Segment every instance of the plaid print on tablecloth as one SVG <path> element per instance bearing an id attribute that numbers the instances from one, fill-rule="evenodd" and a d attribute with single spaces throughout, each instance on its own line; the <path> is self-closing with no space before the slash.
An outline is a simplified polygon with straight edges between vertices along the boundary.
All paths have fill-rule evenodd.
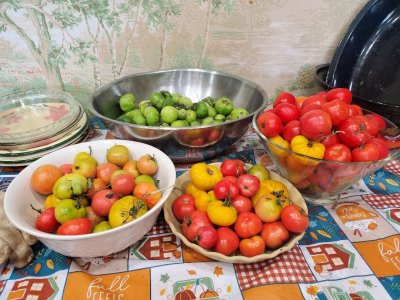
<path id="1" fill-rule="evenodd" d="M 289 251 L 282 254 L 272 259 L 252 264 L 236 264 L 234 265 L 239 283 L 242 290 L 267 284 L 309 282 L 316 282 L 298 246 L 297 245 Z"/>
<path id="2" fill-rule="evenodd" d="M 364 195 L 362 196 L 364 200 L 374 208 L 382 209 L 390 207 L 395 207 L 400 205 L 400 193 L 394 193 L 396 194 L 391 194 L 387 195 L 383 194 L 374 194 Z"/>
<path id="3" fill-rule="evenodd" d="M 386 165 L 385 164 L 384 169 L 396 175 L 400 176 L 400 159 L 395 159 L 391 161 Z"/>
<path id="4" fill-rule="evenodd" d="M 145 235 L 154 235 L 159 234 L 170 233 L 171 231 L 170 227 L 168 225 L 165 220 L 163 216 L 163 215 L 162 211 L 156 222 L 149 232 Z"/>

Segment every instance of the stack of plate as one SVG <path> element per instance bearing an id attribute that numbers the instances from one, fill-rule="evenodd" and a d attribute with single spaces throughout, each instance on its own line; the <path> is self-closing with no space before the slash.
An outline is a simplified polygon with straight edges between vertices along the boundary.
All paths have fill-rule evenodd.
<path id="1" fill-rule="evenodd" d="M 5 96 L 0 99 L 0 166 L 24 166 L 48 153 L 72 144 L 78 143 L 86 139 L 89 129 L 89 121 L 82 105 L 69 94 L 61 91 L 47 90 L 36 90 L 32 91 L 17 93 Z"/>

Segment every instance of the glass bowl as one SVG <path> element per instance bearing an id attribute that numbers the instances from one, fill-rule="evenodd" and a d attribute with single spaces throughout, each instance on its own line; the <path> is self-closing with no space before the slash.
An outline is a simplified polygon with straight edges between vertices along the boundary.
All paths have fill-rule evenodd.
<path id="1" fill-rule="evenodd" d="M 56 90 L 30 90 L 32 91 L 21 92 L 10 94 L 0 98 L 0 145 L 8 146 L 12 145 L 27 144 L 50 138 L 67 127 L 74 122 L 79 115 L 80 111 L 80 104 L 68 93 Z"/>
<path id="2" fill-rule="evenodd" d="M 400 156 L 400 147 L 390 149 L 388 157 L 377 161 L 369 162 L 337 162 L 314 158 L 297 153 L 283 147 L 273 142 L 260 132 L 257 126 L 257 117 L 263 113 L 263 111 L 253 116 L 252 125 L 267 152 L 273 160 L 281 175 L 287 179 L 300 191 L 307 202 L 316 205 L 324 205 L 331 204 L 337 200 L 340 194 L 364 177 L 386 165 L 390 161 Z M 393 138 L 394 132 L 398 139 L 399 129 L 395 124 L 388 120 L 384 119 L 388 128 L 383 133 L 389 139 Z M 364 114 L 373 112 L 363 109 Z"/>

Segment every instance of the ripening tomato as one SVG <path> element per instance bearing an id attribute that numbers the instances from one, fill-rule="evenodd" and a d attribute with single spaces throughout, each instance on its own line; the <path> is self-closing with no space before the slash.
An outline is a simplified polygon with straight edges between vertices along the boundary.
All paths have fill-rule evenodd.
<path id="1" fill-rule="evenodd" d="M 284 139 L 290 143 L 290 142 L 292 139 L 294 137 L 300 134 L 300 124 L 299 120 L 292 120 L 285 125 L 282 136 L 283 136 Z"/>
<path id="2" fill-rule="evenodd" d="M 65 223 L 70 220 L 80 218 L 85 218 L 87 214 L 85 206 L 80 203 L 82 202 L 75 200 L 69 199 L 65 199 L 60 201 L 60 202 L 56 204 L 54 214 L 55 212 L 55 217 L 58 222 L 62 224 Z"/>
<path id="3" fill-rule="evenodd" d="M 181 222 L 182 222 L 185 216 L 190 214 L 191 213 L 196 210 L 195 204 L 195 200 L 193 196 L 189 194 L 183 194 L 174 200 L 172 206 L 172 210 L 174 214 L 175 217 Z"/>
<path id="4" fill-rule="evenodd" d="M 92 198 L 92 202 L 91 205 L 93 210 L 97 215 L 107 217 L 112 206 L 120 197 L 115 192 L 110 189 L 104 189 L 95 193 Z"/>
<path id="5" fill-rule="evenodd" d="M 274 112 L 282 121 L 285 124 L 293 120 L 297 119 L 300 113 L 300 111 L 297 106 L 296 104 L 285 103 L 281 103 L 274 108 Z"/>
<path id="6" fill-rule="evenodd" d="M 195 239 L 197 244 L 203 248 L 206 249 L 210 249 L 214 247 L 216 245 L 218 237 L 217 234 L 217 230 L 212 226 L 207 225 L 199 228 Z"/>
<path id="7" fill-rule="evenodd" d="M 269 112 L 263 112 L 262 114 L 258 116 L 257 121 L 257 126 L 261 133 L 267 137 L 268 138 L 273 137 L 283 132 L 283 125 L 282 121 L 278 116 L 273 113 Z"/>
<path id="8" fill-rule="evenodd" d="M 329 90 L 326 95 L 326 100 L 329 102 L 334 100 L 339 99 L 343 101 L 348 104 L 350 104 L 352 101 L 352 93 L 349 89 L 345 88 L 336 88 Z"/>
<path id="9" fill-rule="evenodd" d="M 102 179 L 97 177 L 98 178 L 89 178 L 88 181 L 88 189 L 86 195 L 89 199 L 92 199 L 93 195 L 97 192 L 101 190 L 106 189 L 107 186 Z"/>
<path id="10" fill-rule="evenodd" d="M 77 218 L 79 219 L 74 219 L 67 222 L 63 224 L 58 228 L 57 233 L 59 235 L 75 235 L 88 234 L 92 232 L 92 227 L 93 229 L 92 222 L 87 218 Z"/>
<path id="11" fill-rule="evenodd" d="M 300 134 L 304 136 L 313 141 L 317 141 L 324 137 L 330 135 L 332 128 L 332 123 L 330 115 L 326 112 L 322 110 L 313 110 L 304 114 L 300 119 Z"/>
<path id="12" fill-rule="evenodd" d="M 326 160 L 342 162 L 349 162 L 352 160 L 352 156 L 351 151 L 346 145 L 339 143 L 333 145 L 326 148 L 325 150 L 324 159 Z"/>
<path id="13" fill-rule="evenodd" d="M 229 256 L 239 248 L 239 238 L 237 234 L 231 229 L 228 227 L 221 227 L 217 229 L 217 242 L 214 248 L 216 252 Z"/>
<path id="14" fill-rule="evenodd" d="M 237 221 L 235 222 L 234 229 L 237 234 L 242 238 L 248 238 L 252 237 L 257 234 L 261 231 L 263 222 L 262 221 L 255 213 L 251 212 L 243 212 L 238 215 Z"/>
<path id="15" fill-rule="evenodd" d="M 281 92 L 275 99 L 273 104 L 273 108 L 274 108 L 280 104 L 284 103 L 295 104 L 296 104 L 296 99 L 294 95 L 289 92 Z"/>
<path id="16" fill-rule="evenodd" d="M 45 209 L 38 217 L 35 222 L 35 228 L 41 231 L 48 233 L 54 233 L 60 225 L 60 223 L 56 220 L 55 215 L 55 210 L 54 206 L 49 208 Z"/>
<path id="17" fill-rule="evenodd" d="M 271 222 L 265 223 L 263 224 L 261 234 L 260 234 L 264 241 L 266 246 L 266 248 L 273 250 L 279 248 L 288 241 L 290 237 L 290 233 L 289 232 L 286 228 L 281 221 L 274 221 L 276 222 Z"/>
<path id="18" fill-rule="evenodd" d="M 335 127 L 339 126 L 341 122 L 342 122 L 349 117 L 349 111 L 348 104 L 343 101 L 339 99 L 337 99 L 326 103 L 321 106 L 322 110 L 326 111 L 330 116 L 332 121 L 332 125 Z"/>
<path id="19" fill-rule="evenodd" d="M 305 210 L 301 207 L 295 204 L 291 204 L 282 209 L 281 218 L 281 220 L 284 226 L 291 232 L 296 233 L 300 233 L 306 230 L 309 224 L 309 219 L 307 214 Z"/>
<path id="20" fill-rule="evenodd" d="M 121 167 L 130 160 L 130 156 L 129 149 L 124 145 L 120 145 L 116 144 L 107 150 L 106 157 L 107 161 L 116 165 L 119 167 Z"/>
<path id="21" fill-rule="evenodd" d="M 258 235 L 257 235 L 250 238 L 242 239 L 239 244 L 239 249 L 241 254 L 247 257 L 252 257 L 264 253 L 265 249 L 265 243 L 263 239 L 263 238 Z"/>
<path id="22" fill-rule="evenodd" d="M 379 159 L 380 155 L 379 149 L 377 145 L 374 143 L 368 143 L 363 145 L 362 145 L 353 149 L 352 152 L 352 161 L 357 162 L 366 162 L 375 161 Z"/>
<path id="23" fill-rule="evenodd" d="M 280 204 L 280 202 L 277 197 L 271 194 L 264 194 L 260 196 L 255 200 L 254 210 L 257 216 L 264 222 L 272 222 L 277 220 L 280 218 L 282 207 Z"/>
<path id="24" fill-rule="evenodd" d="M 97 172 L 97 178 L 100 178 L 106 185 L 110 184 L 110 181 L 111 175 L 114 171 L 119 170 L 119 167 L 112 163 L 106 162 L 98 165 L 96 170 Z"/>
<path id="25" fill-rule="evenodd" d="M 49 164 L 45 164 L 40 166 L 35 169 L 31 176 L 30 180 L 32 188 L 38 193 L 44 195 L 48 195 L 52 193 L 55 182 L 64 175 L 63 173 L 57 166 Z"/>
<path id="26" fill-rule="evenodd" d="M 74 165 L 70 164 L 63 164 L 59 167 L 60 169 L 63 173 L 64 175 L 67 174 L 72 173 L 72 166 Z"/>
<path id="27" fill-rule="evenodd" d="M 145 202 L 147 206 L 147 208 L 151 208 L 156 205 L 157 202 L 161 199 L 162 195 L 162 193 L 158 190 L 157 186 L 149 182 L 143 181 L 134 186 L 133 195 L 138 198 Z"/>
<path id="28" fill-rule="evenodd" d="M 158 164 L 156 159 L 154 155 L 151 155 L 147 154 L 142 156 L 137 160 L 137 167 L 140 173 L 143 174 L 149 175 L 153 175 L 157 172 L 158 168 Z"/>
<path id="29" fill-rule="evenodd" d="M 135 179 L 139 176 L 141 175 L 137 167 L 137 161 L 135 160 L 129 160 L 128 162 L 123 165 L 122 170 L 126 171 L 129 174 Z"/>
<path id="30" fill-rule="evenodd" d="M 383 159 L 387 157 L 389 154 L 389 147 L 387 141 L 382 138 L 375 137 L 370 140 L 370 143 L 373 143 L 377 145 L 379 150 L 379 159 Z"/>

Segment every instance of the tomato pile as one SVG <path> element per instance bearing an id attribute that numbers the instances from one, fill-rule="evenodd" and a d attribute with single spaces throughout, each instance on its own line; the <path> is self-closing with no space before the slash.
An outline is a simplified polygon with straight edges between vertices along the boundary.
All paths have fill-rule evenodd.
<path id="1" fill-rule="evenodd" d="M 276 144 L 284 148 L 290 149 L 294 152 L 318 159 L 341 162 L 369 162 L 384 159 L 389 155 L 389 146 L 387 142 L 382 136 L 382 132 L 386 127 L 386 122 L 382 117 L 374 113 L 363 114 L 361 107 L 352 103 L 352 92 L 346 88 L 336 88 L 326 92 L 322 92 L 306 97 L 296 97 L 288 92 L 283 92 L 276 97 L 272 108 L 262 113 L 257 120 L 257 126 L 260 132 Z M 291 157 L 288 152 L 275 147 L 272 152 L 280 159 L 294 160 L 305 165 L 309 165 L 314 162 L 305 158 Z M 290 165 L 289 161 L 285 162 Z"/>
<path id="2" fill-rule="evenodd" d="M 42 209 L 32 208 L 40 213 L 35 222 L 35 227 L 40 231 L 62 235 L 75 235 L 86 234 L 104 231 L 123 225 L 140 217 L 155 205 L 163 195 L 158 189 L 158 183 L 155 177 L 158 170 L 157 160 L 153 155 L 147 154 L 141 156 L 136 160 L 132 159 L 129 150 L 126 146 L 116 144 L 107 150 L 105 162 L 99 163 L 89 152 L 80 152 L 76 154 L 72 163 L 66 163 L 60 166 L 49 164 L 42 165 L 36 168 L 31 176 L 31 186 L 35 192 L 45 197 Z"/>
<path id="3" fill-rule="evenodd" d="M 290 195 L 288 189 L 282 182 L 271 179 L 269 171 L 263 166 L 256 164 L 247 169 L 244 162 L 238 159 L 227 159 L 219 166 L 203 163 L 196 163 L 189 169 L 190 181 L 184 187 L 184 194 L 173 200 L 172 207 L 173 214 L 181 224 L 182 234 L 191 242 L 196 243 L 203 248 L 226 255 L 240 255 L 251 257 L 279 248 L 289 240 L 292 234 L 302 233 L 308 226 L 309 220 L 303 208 L 290 202 Z"/>

